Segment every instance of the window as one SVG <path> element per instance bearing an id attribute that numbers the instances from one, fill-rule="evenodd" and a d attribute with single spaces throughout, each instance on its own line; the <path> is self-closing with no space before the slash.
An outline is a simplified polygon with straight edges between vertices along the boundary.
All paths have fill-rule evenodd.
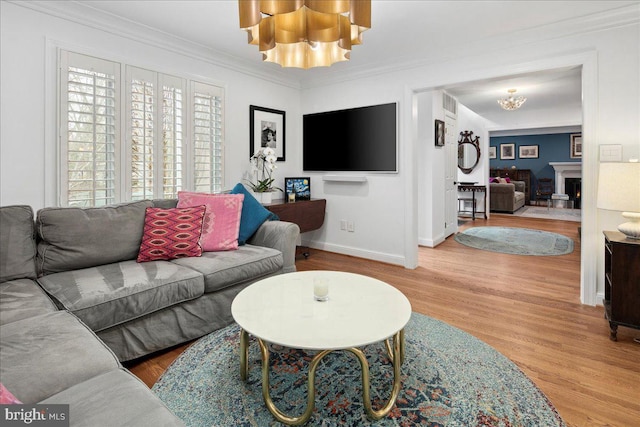
<path id="1" fill-rule="evenodd" d="M 60 197 L 61 205 L 78 206 L 97 206 L 131 200 L 177 197 L 177 192 L 183 189 L 207 192 L 221 191 L 223 184 L 223 89 L 213 85 L 75 53 L 61 51 L 60 115 L 61 125 L 60 158 L 61 162 Z"/>
<path id="2" fill-rule="evenodd" d="M 193 141 L 194 147 L 193 151 L 194 167 L 194 191 L 206 191 L 210 188 L 222 188 L 222 149 L 223 145 L 222 114 L 222 92 L 217 88 L 194 82 L 192 88 L 194 112 L 193 119 Z"/>

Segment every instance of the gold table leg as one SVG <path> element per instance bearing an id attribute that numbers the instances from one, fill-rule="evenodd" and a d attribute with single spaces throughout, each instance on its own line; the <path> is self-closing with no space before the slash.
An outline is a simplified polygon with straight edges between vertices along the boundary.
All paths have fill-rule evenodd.
<path id="1" fill-rule="evenodd" d="M 247 332 L 243 328 L 240 331 L 240 374 L 242 381 L 246 381 L 248 373 L 248 355 L 249 337 Z"/>
<path id="2" fill-rule="evenodd" d="M 357 348 L 344 349 L 355 355 L 359 360 L 362 371 L 363 400 L 367 416 L 374 420 L 382 419 L 389 413 L 395 404 L 401 388 L 401 375 L 400 368 L 404 360 L 404 329 L 394 335 L 392 345 L 385 341 L 385 345 L 393 365 L 394 377 L 391 394 L 386 404 L 378 410 L 373 409 L 370 398 L 370 379 L 368 362 L 363 351 Z M 270 394 L 269 372 L 270 362 L 269 364 L 270 355 L 268 347 L 262 340 L 258 338 L 262 359 L 262 392 L 266 407 L 278 421 L 288 425 L 301 425 L 306 423 L 312 415 L 315 405 L 315 374 L 318 365 L 323 358 L 335 350 L 323 350 L 313 357 L 309 366 L 308 381 L 307 407 L 302 415 L 297 417 L 288 416 L 278 409 L 272 400 Z M 245 330 L 241 330 L 240 339 L 240 353 L 241 375 L 242 380 L 246 380 L 248 368 L 248 335 Z"/>

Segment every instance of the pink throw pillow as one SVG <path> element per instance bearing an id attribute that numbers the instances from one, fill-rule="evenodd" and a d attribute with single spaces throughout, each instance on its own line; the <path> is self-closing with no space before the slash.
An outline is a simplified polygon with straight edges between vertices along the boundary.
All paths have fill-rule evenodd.
<path id="1" fill-rule="evenodd" d="M 178 191 L 178 207 L 185 207 L 198 205 L 202 205 L 206 206 L 203 228 L 200 244 L 205 252 L 234 250 L 238 248 L 238 239 L 240 228 L 241 215 L 244 198 L 244 194 L 212 194 Z"/>
<path id="2" fill-rule="evenodd" d="M 199 243 L 201 235 L 206 206 L 195 206 L 197 207 L 167 209 L 146 207 L 144 230 L 137 262 L 144 262 L 160 260 L 167 260 L 185 257 L 197 257 L 202 255 L 202 249 Z"/>
<path id="3" fill-rule="evenodd" d="M 22 404 L 22 402 L 17 399 L 12 393 L 8 391 L 2 383 L 0 383 L 0 404 Z"/>

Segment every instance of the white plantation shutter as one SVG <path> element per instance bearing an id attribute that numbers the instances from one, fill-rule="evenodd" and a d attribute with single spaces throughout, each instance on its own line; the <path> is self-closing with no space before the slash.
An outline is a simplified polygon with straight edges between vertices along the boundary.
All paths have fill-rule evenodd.
<path id="1" fill-rule="evenodd" d="M 60 202 L 64 205 L 85 207 L 106 205 L 117 201 L 118 175 L 117 163 L 119 126 L 118 90 L 119 84 L 119 67 L 117 63 L 61 51 L 60 62 L 61 92 L 60 131 L 61 151 Z"/>
<path id="2" fill-rule="evenodd" d="M 155 160 L 154 139 L 156 134 L 155 127 L 156 121 L 157 85 L 155 73 L 132 67 L 127 67 L 127 82 L 129 89 L 127 96 L 129 103 L 127 116 L 130 120 L 127 135 L 130 144 L 129 155 L 129 163 L 130 177 L 129 192 L 131 200 L 141 200 L 154 198 L 154 180 Z"/>
<path id="3" fill-rule="evenodd" d="M 183 188 L 184 176 L 184 160 L 183 101 L 185 83 L 183 79 L 133 67 L 127 67 L 127 73 L 130 123 L 128 132 L 130 148 L 129 170 L 131 171 L 129 189 L 130 199 L 137 200 L 160 198 L 177 198 L 177 192 Z"/>
<path id="4" fill-rule="evenodd" d="M 192 82 L 193 128 L 192 132 L 193 148 L 193 166 L 194 190 L 201 192 L 218 192 L 222 190 L 223 164 L 223 88 L 197 82 Z"/>
<path id="5" fill-rule="evenodd" d="M 185 172 L 184 161 L 185 146 L 183 122 L 184 114 L 184 101 L 185 92 L 183 79 L 167 76 L 161 76 L 162 94 L 162 168 L 163 174 L 162 179 L 161 198 L 177 198 L 177 192 L 184 188 L 184 176 Z"/>
<path id="6" fill-rule="evenodd" d="M 132 200 L 164 198 L 176 198 L 178 191 L 185 189 L 210 192 L 222 191 L 223 182 L 223 111 L 224 91 L 219 87 L 128 65 L 69 52 L 61 51 L 60 107 L 61 127 L 60 140 L 61 182 L 60 201 L 61 205 L 98 206 Z"/>

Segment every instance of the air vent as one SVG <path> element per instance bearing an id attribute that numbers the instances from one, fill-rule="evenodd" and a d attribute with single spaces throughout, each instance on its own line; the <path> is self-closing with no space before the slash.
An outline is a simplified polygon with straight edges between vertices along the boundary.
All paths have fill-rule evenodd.
<path id="1" fill-rule="evenodd" d="M 457 115 L 457 102 L 455 98 L 444 92 L 443 93 L 443 108 L 447 111 L 451 112 L 453 115 Z"/>

